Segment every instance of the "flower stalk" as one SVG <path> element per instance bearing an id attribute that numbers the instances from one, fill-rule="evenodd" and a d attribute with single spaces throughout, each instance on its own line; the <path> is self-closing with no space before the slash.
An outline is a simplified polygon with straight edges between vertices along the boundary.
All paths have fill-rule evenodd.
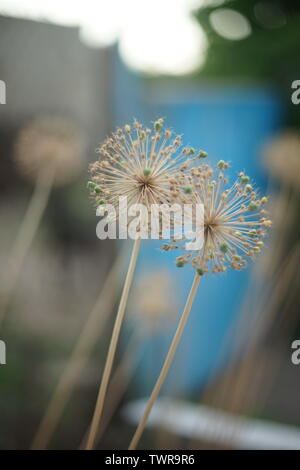
<path id="1" fill-rule="evenodd" d="M 110 343 L 103 374 L 99 390 L 96 404 L 87 441 L 86 450 L 92 450 L 94 446 L 100 422 L 102 417 L 104 404 L 107 390 L 110 378 L 116 351 L 124 316 L 129 293 L 132 282 L 141 242 L 139 238 L 134 241 L 132 253 L 125 281 L 116 318 Z"/>
<path id="2" fill-rule="evenodd" d="M 184 309 L 177 328 L 160 374 L 153 389 L 141 420 L 137 428 L 129 446 L 129 450 L 135 450 L 139 442 L 144 430 L 151 411 L 157 399 L 163 384 L 168 373 L 181 338 L 189 316 L 197 291 L 201 277 L 201 276 L 196 272 Z"/>

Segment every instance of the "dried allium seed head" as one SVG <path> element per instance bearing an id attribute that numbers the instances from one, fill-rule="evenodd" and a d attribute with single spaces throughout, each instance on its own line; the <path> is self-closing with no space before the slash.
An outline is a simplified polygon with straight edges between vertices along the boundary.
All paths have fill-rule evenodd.
<path id="1" fill-rule="evenodd" d="M 189 166 L 190 160 L 182 148 L 181 136 L 173 136 L 170 130 L 164 130 L 164 119 L 159 119 L 153 123 L 152 129 L 145 128 L 135 120 L 132 126 L 127 124 L 108 137 L 98 150 L 99 160 L 90 165 L 91 180 L 87 185 L 98 206 L 101 200 L 114 206 L 118 217 L 118 209 L 119 197 L 126 196 L 128 206 L 139 203 L 143 204 L 150 210 L 152 204 L 165 204 L 172 203 L 177 197 L 179 184 L 176 177 L 182 164 Z"/>
<path id="2" fill-rule="evenodd" d="M 63 184 L 71 180 L 79 171 L 82 167 L 83 163 L 84 145 L 81 133 L 76 126 L 70 120 L 55 116 L 45 116 L 35 119 L 22 128 L 17 138 L 15 148 L 15 158 L 19 169 L 26 178 L 35 181 L 42 170 L 52 167 L 55 173 L 54 184 L 59 185 Z"/>
<path id="3" fill-rule="evenodd" d="M 270 227 L 272 223 L 266 216 L 267 212 L 265 206 L 267 197 L 260 198 L 251 185 L 251 192 L 249 192 L 249 177 L 241 172 L 238 179 L 232 186 L 227 188 L 227 180 L 223 172 L 228 168 L 227 162 L 219 162 L 215 171 L 208 165 L 202 165 L 197 168 L 192 168 L 180 181 L 181 190 L 185 198 L 185 202 L 204 204 L 204 242 L 201 249 L 189 252 L 185 250 L 182 256 L 176 258 L 176 265 L 181 268 L 190 261 L 199 274 L 202 275 L 210 270 L 212 272 L 225 272 L 228 267 L 239 270 L 246 265 L 247 259 L 252 258 L 260 251 L 263 244 L 262 239 L 266 234 L 266 228 Z M 185 189 L 187 180 L 193 189 L 188 195 Z"/>
<path id="4" fill-rule="evenodd" d="M 295 131 L 285 131 L 285 132 L 276 137 L 265 145 L 263 152 L 265 159 L 265 164 L 271 174 L 284 183 L 292 185 L 299 192 L 300 176 L 300 133 Z"/>

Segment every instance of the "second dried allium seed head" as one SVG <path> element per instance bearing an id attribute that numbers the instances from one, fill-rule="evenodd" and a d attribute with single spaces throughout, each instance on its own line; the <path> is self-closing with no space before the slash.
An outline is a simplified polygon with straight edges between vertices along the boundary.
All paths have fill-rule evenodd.
<path id="1" fill-rule="evenodd" d="M 185 203 L 204 204 L 204 241 L 201 250 L 187 252 L 183 247 L 183 253 L 175 259 L 177 267 L 182 267 L 190 261 L 200 276 L 209 271 L 214 272 L 224 272 L 229 267 L 239 270 L 245 266 L 248 259 L 251 259 L 260 252 L 267 229 L 271 224 L 265 208 L 268 198 L 259 196 L 250 183 L 250 178 L 242 172 L 232 186 L 228 187 L 228 183 L 225 173 L 228 167 L 228 163 L 220 160 L 215 171 L 210 165 L 203 165 L 191 169 L 186 173 L 177 178 L 183 194 Z M 163 250 L 173 246 L 165 244 Z"/>

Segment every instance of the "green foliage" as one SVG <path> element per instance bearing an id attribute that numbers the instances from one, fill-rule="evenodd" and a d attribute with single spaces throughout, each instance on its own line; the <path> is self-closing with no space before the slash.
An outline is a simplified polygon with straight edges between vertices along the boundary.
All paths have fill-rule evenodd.
<path id="1" fill-rule="evenodd" d="M 247 79 L 259 80 L 263 79 L 275 81 L 279 79 L 283 80 L 285 75 L 293 75 L 294 79 L 300 76 L 300 56 L 299 52 L 300 36 L 300 5 L 293 1 L 265 0 L 263 2 L 255 0 L 228 0 L 217 6 L 207 6 L 198 10 L 196 17 L 206 33 L 209 44 L 206 62 L 200 72 L 201 76 L 233 77 Z M 244 15 L 251 25 L 252 33 L 246 38 L 239 40 L 230 40 L 221 36 L 213 29 L 209 20 L 210 14 L 220 8 L 230 8 Z M 267 12 L 264 16 L 264 22 L 257 13 L 257 8 L 261 8 L 262 4 Z"/>

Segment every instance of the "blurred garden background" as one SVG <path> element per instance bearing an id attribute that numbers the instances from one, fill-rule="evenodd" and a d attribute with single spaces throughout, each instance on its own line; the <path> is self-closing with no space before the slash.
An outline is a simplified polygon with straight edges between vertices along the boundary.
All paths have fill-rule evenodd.
<path id="1" fill-rule="evenodd" d="M 140 446 L 148 449 L 275 448 L 300 448 L 300 367 L 291 362 L 292 342 L 300 337 L 299 258 L 300 106 L 292 103 L 293 82 L 300 79 L 300 5 L 291 0 L 127 0 L 78 1 L 74 6 L 66 1 L 0 0 L 0 78 L 6 85 L 6 104 L 0 104 L 0 339 L 6 342 L 6 365 L 0 365 L 0 449 L 80 449 L 90 422 L 124 276 L 131 242 L 96 239 L 97 218 L 86 187 L 89 163 L 96 159 L 96 147 L 117 126 L 124 126 L 135 118 L 148 125 L 160 117 L 191 146 L 206 150 L 209 162 L 229 161 L 231 182 L 242 169 L 256 181 L 258 189 L 269 196 L 273 227 L 260 260 L 245 271 L 205 276 L 183 338 L 162 394 L 168 403 L 153 418 Z M 105 414 L 105 429 L 100 429 L 97 449 L 126 449 L 139 417 L 141 403 L 150 393 L 165 356 L 194 274 L 190 266 L 177 270 L 172 253 L 161 253 L 160 243 L 148 241 L 140 253 Z M 27 179 L 26 160 L 44 153 L 56 152 L 63 162 L 59 179 L 48 184 L 48 194 L 41 190 L 40 181 Z M 28 207 L 40 213 L 36 233 L 22 223 Z M 23 257 L 18 276 L 15 259 Z M 252 432 L 240 431 L 246 423 Z"/>

